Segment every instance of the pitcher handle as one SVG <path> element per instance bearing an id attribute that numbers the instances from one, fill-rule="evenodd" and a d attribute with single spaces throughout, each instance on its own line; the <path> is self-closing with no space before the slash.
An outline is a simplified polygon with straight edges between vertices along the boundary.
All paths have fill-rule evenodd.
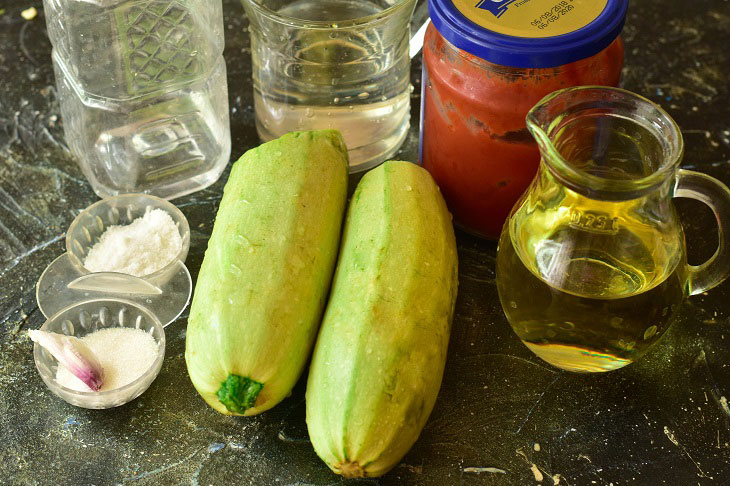
<path id="1" fill-rule="evenodd" d="M 716 251 L 710 259 L 698 266 L 688 265 L 688 286 L 690 295 L 695 295 L 713 288 L 725 280 L 730 274 L 730 249 L 728 245 L 730 236 L 730 189 L 717 179 L 702 173 L 680 169 L 676 177 L 674 197 L 690 198 L 700 201 L 710 207 L 714 214 L 718 225 L 718 246 Z"/>

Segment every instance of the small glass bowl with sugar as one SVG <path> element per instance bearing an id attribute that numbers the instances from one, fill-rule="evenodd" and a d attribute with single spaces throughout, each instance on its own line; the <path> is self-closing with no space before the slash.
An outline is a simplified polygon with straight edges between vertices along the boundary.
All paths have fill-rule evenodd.
<path id="1" fill-rule="evenodd" d="M 38 372 L 49 389 L 56 395 L 72 405 L 92 409 L 102 409 L 116 407 L 127 403 L 145 392 L 160 372 L 165 354 L 165 334 L 162 324 L 152 312 L 140 305 L 120 299 L 98 299 L 75 304 L 63 309 L 48 319 L 40 330 L 74 336 L 84 341 L 96 355 L 104 369 L 104 383 L 99 391 L 92 391 L 60 365 L 52 355 L 38 344 L 34 344 L 34 359 Z"/>
<path id="2" fill-rule="evenodd" d="M 88 299 L 120 297 L 146 307 L 165 325 L 175 320 L 187 306 L 192 292 L 192 280 L 184 263 L 188 253 L 190 242 L 189 224 L 181 211 L 167 200 L 145 194 L 125 194 L 98 201 L 81 212 L 73 221 L 66 234 L 66 252 L 51 263 L 40 277 L 36 290 L 37 303 L 44 315 L 49 317 L 65 307 Z"/>

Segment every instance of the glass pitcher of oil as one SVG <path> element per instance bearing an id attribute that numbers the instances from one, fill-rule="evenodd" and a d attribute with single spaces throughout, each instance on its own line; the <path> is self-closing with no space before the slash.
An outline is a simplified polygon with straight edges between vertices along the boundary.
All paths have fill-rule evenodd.
<path id="1" fill-rule="evenodd" d="M 647 99 L 621 89 L 588 86 L 560 90 L 546 97 L 529 112 L 526 125 L 539 144 L 542 157 L 538 174 L 505 223 L 498 247 L 497 283 L 501 304 L 513 329 L 527 347 L 546 362 L 568 371 L 599 372 L 620 368 L 638 359 L 665 333 L 684 298 L 715 287 L 730 274 L 730 251 L 727 244 L 730 233 L 730 190 L 720 182 L 704 174 L 678 169 L 684 149 L 680 129 L 667 113 Z M 683 231 L 672 201 L 673 197 L 695 198 L 712 207 L 719 227 L 719 248 L 712 258 L 700 266 L 687 265 Z"/>

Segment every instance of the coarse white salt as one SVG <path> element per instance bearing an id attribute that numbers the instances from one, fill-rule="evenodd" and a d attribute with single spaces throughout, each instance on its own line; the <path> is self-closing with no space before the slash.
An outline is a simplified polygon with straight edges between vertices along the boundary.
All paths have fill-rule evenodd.
<path id="1" fill-rule="evenodd" d="M 119 272 L 139 277 L 153 273 L 163 268 L 173 261 L 182 248 L 182 239 L 175 223 L 170 215 L 166 211 L 159 209 L 148 209 L 144 215 L 136 219 L 128 225 L 119 225 L 109 226 L 101 236 L 99 240 L 91 249 L 83 262 L 84 267 L 92 272 Z"/>
<path id="2" fill-rule="evenodd" d="M 131 383 L 143 375 L 153 364 L 158 354 L 158 344 L 150 334 L 140 329 L 120 327 L 100 329 L 81 338 L 97 357 L 104 371 L 104 379 L 100 392 L 116 389 Z M 79 391 L 90 392 L 90 388 L 63 366 L 58 366 L 55 379 L 62 386 Z"/>

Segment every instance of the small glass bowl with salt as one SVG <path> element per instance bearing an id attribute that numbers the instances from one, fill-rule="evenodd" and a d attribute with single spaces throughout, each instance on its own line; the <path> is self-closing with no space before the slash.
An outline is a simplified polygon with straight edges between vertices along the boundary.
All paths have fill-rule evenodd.
<path id="1" fill-rule="evenodd" d="M 34 357 L 37 368 L 44 382 L 53 393 L 72 405 L 93 409 L 104 409 L 122 405 L 136 398 L 148 388 L 160 372 L 165 352 L 165 334 L 162 324 L 151 311 L 132 302 L 119 299 L 100 299 L 82 302 L 63 309 L 47 320 L 40 330 L 74 336 L 85 342 L 98 358 L 104 370 L 104 381 L 99 391 L 92 391 L 68 371 L 47 351 L 38 344 L 34 344 Z"/>
<path id="2" fill-rule="evenodd" d="M 146 194 L 125 194 L 98 201 L 81 212 L 73 221 L 66 234 L 66 252 L 51 263 L 40 277 L 36 290 L 37 303 L 47 318 L 73 303 L 91 299 L 120 297 L 143 306 L 152 312 L 165 325 L 175 320 L 187 306 L 192 292 L 192 280 L 184 263 L 189 249 L 190 231 L 188 223 L 181 211 L 168 201 Z"/>

